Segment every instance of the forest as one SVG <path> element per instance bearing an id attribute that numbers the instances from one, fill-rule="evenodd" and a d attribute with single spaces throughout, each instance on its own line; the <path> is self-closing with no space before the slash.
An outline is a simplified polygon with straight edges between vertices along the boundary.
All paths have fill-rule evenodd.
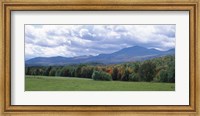
<path id="1" fill-rule="evenodd" d="M 148 60 L 133 62 L 129 62 L 117 64 L 103 64 L 97 63 L 79 64 L 60 66 L 26 66 L 25 69 L 25 75 L 40 76 L 47 76 L 64 77 L 71 78 L 75 77 L 82 78 L 89 78 L 94 80 L 113 81 L 128 81 L 139 82 L 160 82 L 175 83 L 175 56 L 173 55 L 167 55 L 169 56 L 164 56 L 155 58 Z"/>

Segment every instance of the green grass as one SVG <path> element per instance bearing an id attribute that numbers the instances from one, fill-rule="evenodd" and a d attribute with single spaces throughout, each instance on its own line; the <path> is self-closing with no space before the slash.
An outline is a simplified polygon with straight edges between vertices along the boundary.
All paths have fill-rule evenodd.
<path id="1" fill-rule="evenodd" d="M 97 81 L 90 79 L 81 78 L 69 77 L 61 77 L 33 76 L 26 76 L 25 81 L 25 90 L 28 91 L 174 91 L 175 89 L 175 83 L 165 83 L 147 82 L 134 82 L 114 81 Z"/>

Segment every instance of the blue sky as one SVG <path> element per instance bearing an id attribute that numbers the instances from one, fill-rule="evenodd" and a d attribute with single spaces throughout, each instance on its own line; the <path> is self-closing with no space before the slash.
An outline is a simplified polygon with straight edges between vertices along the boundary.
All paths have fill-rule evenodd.
<path id="1" fill-rule="evenodd" d="M 160 50 L 167 50 L 175 47 L 175 35 L 176 29 L 175 25 L 25 25 L 25 58 L 28 59 L 36 57 L 44 57 L 59 56 L 70 57 L 86 55 L 97 55 L 103 53 L 111 53 L 127 47 L 131 47 L 136 45 L 148 48 L 154 48 Z"/>

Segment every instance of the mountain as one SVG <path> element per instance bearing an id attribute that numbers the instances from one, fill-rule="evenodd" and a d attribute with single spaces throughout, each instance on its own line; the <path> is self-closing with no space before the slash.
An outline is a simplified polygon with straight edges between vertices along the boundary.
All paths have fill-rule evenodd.
<path id="1" fill-rule="evenodd" d="M 66 65 L 71 64 L 88 63 L 100 63 L 107 64 L 118 63 L 136 61 L 140 61 L 163 56 L 167 55 L 171 55 L 175 54 L 175 49 L 171 49 L 167 51 L 161 51 L 154 49 L 149 49 L 139 46 L 135 46 L 131 47 L 125 48 L 110 54 L 100 54 L 96 56 L 83 56 L 73 57 L 69 58 L 60 56 L 54 57 L 38 57 L 25 61 L 26 65 L 32 66 L 41 65 Z"/>

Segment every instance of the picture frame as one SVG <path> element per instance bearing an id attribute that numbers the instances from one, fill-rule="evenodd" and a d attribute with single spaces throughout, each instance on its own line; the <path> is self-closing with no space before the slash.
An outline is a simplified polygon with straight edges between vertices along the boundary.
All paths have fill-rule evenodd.
<path id="1" fill-rule="evenodd" d="M 200 35 L 198 32 L 199 28 L 199 7 L 200 3 L 198 0 L 190 1 L 191 0 L 179 1 L 177 0 L 172 2 L 170 1 L 154 0 L 148 1 L 142 0 L 142 2 L 138 0 L 134 1 L 129 0 L 125 1 L 121 0 L 113 1 L 115 0 L 105 1 L 98 0 L 92 1 L 71 1 L 69 0 L 57 2 L 56 3 L 50 0 L 43 0 L 40 2 L 35 2 L 31 0 L 27 2 L 23 0 L 14 0 L 11 2 L 4 0 L 1 4 L 2 8 L 1 15 L 2 16 L 1 21 L 2 26 L 1 27 L 1 46 L 0 44 L 1 52 L 1 78 L 0 82 L 1 88 L 0 90 L 1 94 L 0 105 L 1 103 L 1 115 L 9 115 L 22 114 L 27 113 L 27 115 L 33 114 L 54 115 L 66 115 L 64 114 L 73 115 L 114 115 L 118 114 L 123 115 L 156 115 L 154 114 L 163 115 L 199 115 L 200 107 L 199 100 L 200 94 L 199 89 L 199 65 L 199 41 L 198 39 Z M 107 11 L 111 10 L 118 11 L 189 11 L 189 25 L 190 51 L 189 49 L 190 57 L 190 65 L 189 96 L 189 105 L 181 105 L 183 106 L 173 105 L 169 106 L 165 105 L 126 105 L 114 106 L 116 105 L 108 106 L 100 106 L 96 105 L 92 106 L 88 106 L 86 105 L 82 106 L 74 105 L 76 106 L 46 105 L 32 105 L 28 106 L 20 105 L 11 105 L 11 67 L 12 69 L 11 60 L 11 12 L 14 11 L 66 11 L 64 10 L 85 11 Z"/>

